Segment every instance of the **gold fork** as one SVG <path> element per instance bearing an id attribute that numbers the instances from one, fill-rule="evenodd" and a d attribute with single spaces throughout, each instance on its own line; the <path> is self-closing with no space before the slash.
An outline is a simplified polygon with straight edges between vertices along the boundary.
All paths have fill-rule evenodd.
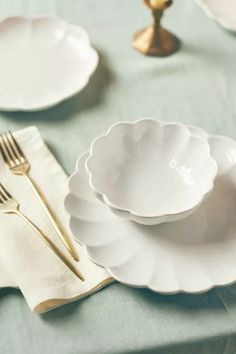
<path id="1" fill-rule="evenodd" d="M 27 158 L 11 132 L 3 134 L 0 139 L 0 149 L 4 160 L 7 165 L 13 174 L 17 175 L 21 175 L 25 177 L 28 182 L 38 198 L 45 212 L 52 224 L 56 232 L 61 239 L 67 249 L 75 260 L 78 261 L 79 259 L 78 255 L 72 242 L 63 227 L 56 215 L 55 215 L 45 197 L 40 189 L 29 173 L 31 167 L 29 162 Z"/>
<path id="2" fill-rule="evenodd" d="M 18 201 L 11 196 L 11 195 L 1 183 L 0 184 L 0 213 L 11 214 L 15 214 L 21 217 L 36 233 L 47 245 L 61 260 L 73 273 L 83 281 L 84 281 L 84 277 L 64 255 L 58 247 L 45 235 L 43 231 L 38 228 L 32 221 L 19 210 L 19 205 Z"/>

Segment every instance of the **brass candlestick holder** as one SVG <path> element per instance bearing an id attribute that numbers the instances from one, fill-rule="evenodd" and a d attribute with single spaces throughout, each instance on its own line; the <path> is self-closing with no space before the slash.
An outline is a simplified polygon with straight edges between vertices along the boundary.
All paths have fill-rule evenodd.
<path id="1" fill-rule="evenodd" d="M 170 55 L 177 51 L 180 47 L 180 40 L 174 35 L 165 29 L 161 25 L 161 19 L 165 10 L 172 4 L 172 0 L 144 0 L 144 2 L 152 12 L 154 20 L 154 24 L 136 33 L 135 34 L 133 40 L 133 46 L 139 51 L 144 54 L 152 56 L 158 56 L 162 57 Z"/>

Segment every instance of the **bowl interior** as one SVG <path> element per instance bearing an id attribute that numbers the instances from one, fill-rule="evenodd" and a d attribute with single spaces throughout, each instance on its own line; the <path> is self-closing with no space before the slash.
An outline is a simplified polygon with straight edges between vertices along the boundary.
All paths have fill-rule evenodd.
<path id="1" fill-rule="evenodd" d="M 117 125 L 103 138 L 96 141 L 93 147 L 92 157 L 88 160 L 88 168 L 92 175 L 92 183 L 95 189 L 105 197 L 105 201 L 120 209 L 124 209 L 141 216 L 151 216 L 179 213 L 190 209 L 197 205 L 212 186 L 214 176 L 216 172 L 214 160 L 210 157 L 208 144 L 202 139 L 192 135 L 187 128 L 179 124 L 170 124 L 164 125 L 156 121 L 147 120 L 134 124 L 123 124 Z"/>

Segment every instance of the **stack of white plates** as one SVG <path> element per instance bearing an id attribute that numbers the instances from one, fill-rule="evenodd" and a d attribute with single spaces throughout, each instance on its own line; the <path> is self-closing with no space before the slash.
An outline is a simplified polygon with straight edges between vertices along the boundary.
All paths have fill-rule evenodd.
<path id="1" fill-rule="evenodd" d="M 236 281 L 236 152 L 236 142 L 226 137 L 210 135 L 198 128 L 189 125 L 189 131 L 209 144 L 211 155 L 217 164 L 218 170 L 213 189 L 208 197 L 202 201 L 196 210 L 188 216 L 176 221 L 167 222 L 156 225 L 143 225 L 116 214 L 102 201 L 95 195 L 89 177 L 87 160 L 89 152 L 84 153 L 78 160 L 75 172 L 70 179 L 69 186 L 69 194 L 66 199 L 65 205 L 70 215 L 70 228 L 76 239 L 86 246 L 89 255 L 94 262 L 106 268 L 113 277 L 120 282 L 134 286 L 150 288 L 154 291 L 167 294 L 179 292 L 197 293 L 206 291 L 216 286 L 229 284 Z M 127 138 L 125 142 L 131 151 L 132 143 Z M 106 154 L 103 163 L 108 158 Z M 117 164 L 118 172 L 121 167 Z M 206 166 L 202 168 L 202 175 Z M 104 170 L 100 170 L 101 176 Z"/>

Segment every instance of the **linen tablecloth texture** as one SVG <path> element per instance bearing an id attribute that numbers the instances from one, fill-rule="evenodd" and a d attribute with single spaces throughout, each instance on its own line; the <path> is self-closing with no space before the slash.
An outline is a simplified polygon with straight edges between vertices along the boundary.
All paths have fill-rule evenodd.
<path id="1" fill-rule="evenodd" d="M 75 264 L 85 277 L 84 283 L 76 277 L 22 219 L 15 215 L 0 214 L 0 287 L 19 287 L 33 312 L 42 313 L 65 304 L 79 299 L 94 292 L 109 282 L 111 278 L 103 268 L 97 266 L 89 260 L 85 249 L 75 243 L 81 261 Z M 69 221 L 63 205 L 67 189 L 68 178 L 43 141 L 38 131 L 34 126 L 16 132 L 15 136 L 31 164 L 30 173 L 43 192 L 51 206 L 66 229 Z M 12 174 L 0 156 L 0 180 L 7 189 L 16 199 L 20 204 L 20 210 L 41 228 L 68 258 L 72 259 L 56 234 L 32 190 L 24 178 Z"/>
<path id="2" fill-rule="evenodd" d="M 151 22 L 150 13 L 143 4 L 143 0 L 56 0 L 1 0 L 0 5 L 0 16 L 15 14 L 27 15 L 44 14 L 57 15 L 70 22 L 84 26 L 87 30 L 93 44 L 99 52 L 100 60 L 98 68 L 87 87 L 78 95 L 53 108 L 43 112 L 21 113 L 0 113 L 0 130 L 15 130 L 31 124 L 37 125 L 43 137 L 53 148 L 53 152 L 67 172 L 71 173 L 75 167 L 75 162 L 79 154 L 87 150 L 93 138 L 104 131 L 113 123 L 119 120 L 134 120 L 143 116 L 155 116 L 160 119 L 197 125 L 210 132 L 227 135 L 236 138 L 236 36 L 224 30 L 206 16 L 193 0 L 179 0 L 167 11 L 164 20 L 165 25 L 179 36 L 183 42 L 181 51 L 166 59 L 146 58 L 131 48 L 131 39 L 133 33 Z M 33 315 L 18 290 L 0 290 L 0 354 L 141 354 L 236 354 L 236 286 L 215 289 L 205 294 L 192 296 L 184 294 L 168 296 L 156 294 L 144 289 L 133 289 L 116 283 L 85 299 L 63 307 L 40 316 Z"/>

